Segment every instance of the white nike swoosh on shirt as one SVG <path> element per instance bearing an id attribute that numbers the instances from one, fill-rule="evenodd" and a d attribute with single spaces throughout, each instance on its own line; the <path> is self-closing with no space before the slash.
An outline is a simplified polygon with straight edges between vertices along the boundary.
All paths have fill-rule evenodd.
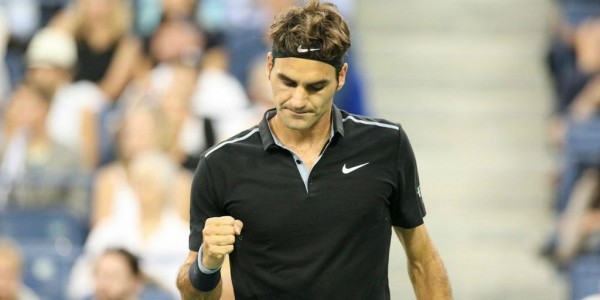
<path id="1" fill-rule="evenodd" d="M 348 174 L 370 163 L 368 162 L 363 164 L 355 166 L 356 167 L 347 168 L 345 163 L 342 169 L 343 174 Z"/>

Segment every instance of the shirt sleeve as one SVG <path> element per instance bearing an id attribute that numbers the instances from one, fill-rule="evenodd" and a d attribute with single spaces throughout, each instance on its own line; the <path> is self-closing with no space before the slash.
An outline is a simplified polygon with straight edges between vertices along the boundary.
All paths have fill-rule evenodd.
<path id="1" fill-rule="evenodd" d="M 399 141 L 396 161 L 397 181 L 397 189 L 392 198 L 390 204 L 390 213 L 392 221 L 392 225 L 405 228 L 413 228 L 423 224 L 423 218 L 426 214 L 424 203 L 423 203 L 417 167 L 415 156 L 407 136 L 403 129 L 400 126 L 399 133 Z"/>
<path id="2" fill-rule="evenodd" d="M 202 156 L 193 178 L 190 203 L 190 223 L 189 250 L 194 251 L 199 251 L 202 241 L 202 232 L 206 219 L 222 215 L 222 202 L 219 197 L 213 179 L 206 157 Z"/>

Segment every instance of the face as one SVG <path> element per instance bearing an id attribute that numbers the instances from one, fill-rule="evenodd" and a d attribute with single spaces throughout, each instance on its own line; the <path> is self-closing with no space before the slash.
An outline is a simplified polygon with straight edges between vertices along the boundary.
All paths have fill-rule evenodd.
<path id="1" fill-rule="evenodd" d="M 303 132 L 310 131 L 315 125 L 329 123 L 334 93 L 344 85 L 347 68 L 345 63 L 337 79 L 335 68 L 328 64 L 313 60 L 294 58 L 276 58 L 273 65 L 270 52 L 267 58 L 267 72 L 271 85 L 274 104 L 277 110 L 277 120 L 289 129 Z"/>
<path id="2" fill-rule="evenodd" d="M 163 9 L 166 13 L 167 14 L 186 14 L 193 10 L 195 4 L 195 0 L 162 0 L 161 4 Z"/>
<path id="3" fill-rule="evenodd" d="M 190 23 L 179 21 L 167 21 L 160 25 L 151 39 L 150 48 L 152 56 L 160 62 L 181 62 L 194 65 L 198 62 L 205 46 L 205 36 Z"/>
<path id="4" fill-rule="evenodd" d="M 156 133 L 156 126 L 154 118 L 152 114 L 145 110 L 139 110 L 132 113 L 127 119 L 122 130 L 119 140 L 120 140 L 120 152 L 122 157 L 126 160 L 128 160 L 138 153 L 156 148 L 158 144 Z"/>
<path id="5" fill-rule="evenodd" d="M 103 300 L 109 300 L 128 299 L 132 298 L 138 293 L 140 283 L 137 277 L 133 274 L 124 258 L 118 254 L 110 253 L 102 256 L 98 261 L 96 267 L 95 273 L 96 291 L 95 289 L 96 299 Z"/>
<path id="6" fill-rule="evenodd" d="M 14 92 L 10 108 L 11 112 L 16 118 L 16 122 L 19 127 L 30 129 L 35 129 L 44 127 L 49 107 L 49 104 L 37 94 L 29 88 L 25 87 L 20 87 Z"/>
<path id="7" fill-rule="evenodd" d="M 600 20 L 594 20 L 585 23 L 576 30 L 575 49 L 579 69 L 589 73 L 599 72 L 600 68 Z"/>
<path id="8" fill-rule="evenodd" d="M 28 69 L 27 76 L 29 80 L 40 87 L 46 90 L 52 91 L 56 91 L 59 87 L 66 83 L 70 81 L 70 76 L 68 71 L 59 68 L 49 67 L 34 67 Z"/>
<path id="9" fill-rule="evenodd" d="M 92 21 L 97 20 L 106 20 L 110 16 L 112 12 L 116 7 L 115 2 L 120 0 L 82 0 L 83 10 L 88 20 Z"/>
<path id="10" fill-rule="evenodd" d="M 18 264 L 10 255 L 6 257 L 0 257 L 0 299 L 17 299 L 17 293 L 21 283 L 20 278 L 20 273 L 19 269 Z"/>

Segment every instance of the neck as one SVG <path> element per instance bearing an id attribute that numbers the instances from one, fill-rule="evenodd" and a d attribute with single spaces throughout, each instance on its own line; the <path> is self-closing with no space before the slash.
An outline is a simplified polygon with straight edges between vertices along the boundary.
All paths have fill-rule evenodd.
<path id="1" fill-rule="evenodd" d="M 146 240 L 154 230 L 156 228 L 159 226 L 162 216 L 162 209 L 145 208 L 143 206 L 140 212 L 140 226 L 144 240 Z"/>
<path id="2" fill-rule="evenodd" d="M 300 156 L 305 163 L 308 170 L 312 170 L 313 167 L 330 136 L 331 126 L 331 113 L 326 113 L 320 120 L 307 130 L 296 130 L 288 128 L 277 116 L 273 117 L 269 122 L 274 135 L 278 138 L 281 143 L 293 151 L 296 155 Z"/>
<path id="3" fill-rule="evenodd" d="M 283 144 L 288 147 L 293 149 L 298 148 L 310 148 L 316 146 L 323 146 L 325 142 L 329 139 L 331 128 L 331 113 L 327 113 L 311 127 L 305 130 L 297 130 L 288 128 L 276 114 L 269 122 L 272 132 L 279 140 Z"/>
<path id="4" fill-rule="evenodd" d="M 140 212 L 141 218 L 142 223 L 147 224 L 152 224 L 157 223 L 160 221 L 162 214 L 163 210 L 162 207 L 144 207 L 142 204 Z"/>
<path id="5" fill-rule="evenodd" d="M 44 140 L 48 139 L 48 136 L 46 128 L 45 122 L 40 122 L 42 123 L 36 124 L 37 125 L 33 126 L 33 130 L 31 132 L 31 138 L 35 140 Z"/>
<path id="6" fill-rule="evenodd" d="M 29 143 L 30 147 L 36 148 L 47 145 L 48 144 L 50 140 L 45 128 L 39 128 L 39 126 L 35 126 L 30 132 L 29 137 Z"/>

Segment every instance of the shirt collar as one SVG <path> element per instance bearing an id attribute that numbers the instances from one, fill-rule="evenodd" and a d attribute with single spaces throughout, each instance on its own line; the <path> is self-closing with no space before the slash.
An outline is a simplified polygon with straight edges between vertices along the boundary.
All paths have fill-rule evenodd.
<path id="1" fill-rule="evenodd" d="M 259 125 L 259 132 L 263 144 L 263 148 L 265 151 L 273 147 L 277 147 L 277 143 L 275 137 L 270 128 L 268 121 L 276 115 L 276 109 L 273 108 L 265 112 L 264 116 Z M 343 125 L 342 114 L 340 110 L 333 104 L 332 111 L 332 137 L 338 135 L 342 138 L 344 135 L 344 130 Z"/>

